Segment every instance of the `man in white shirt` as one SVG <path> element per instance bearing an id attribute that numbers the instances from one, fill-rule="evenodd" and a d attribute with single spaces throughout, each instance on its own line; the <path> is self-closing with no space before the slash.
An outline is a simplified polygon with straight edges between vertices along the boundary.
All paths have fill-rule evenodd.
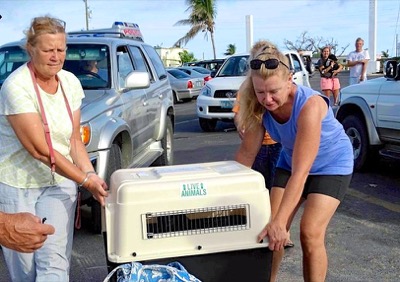
<path id="1" fill-rule="evenodd" d="M 356 84 L 367 80 L 366 74 L 367 70 L 368 62 L 370 58 L 369 54 L 367 50 L 363 50 L 364 40 L 361 38 L 357 38 L 355 44 L 356 50 L 349 53 L 347 57 L 347 66 L 350 67 L 350 72 L 349 85 Z"/>

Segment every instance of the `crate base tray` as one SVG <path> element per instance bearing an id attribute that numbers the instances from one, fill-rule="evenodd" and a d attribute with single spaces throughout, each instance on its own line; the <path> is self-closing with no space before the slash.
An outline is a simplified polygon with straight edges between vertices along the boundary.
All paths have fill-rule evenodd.
<path id="1" fill-rule="evenodd" d="M 183 257 L 159 259 L 144 261 L 139 262 L 143 264 L 167 264 L 173 261 L 178 261 L 186 268 L 188 272 L 195 276 L 203 282 L 230 281 L 242 281 L 265 282 L 270 280 L 272 263 L 272 252 L 268 248 L 264 247 L 262 248 L 222 252 L 210 254 L 187 256 Z M 109 272 L 118 265 L 110 262 L 109 262 Z"/>

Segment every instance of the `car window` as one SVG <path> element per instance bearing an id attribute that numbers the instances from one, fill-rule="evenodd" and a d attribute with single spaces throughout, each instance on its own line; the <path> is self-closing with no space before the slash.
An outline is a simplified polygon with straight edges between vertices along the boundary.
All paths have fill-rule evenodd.
<path id="1" fill-rule="evenodd" d="M 133 65 L 128 52 L 127 51 L 126 46 L 119 46 L 117 50 L 117 55 L 118 75 L 119 87 L 124 89 L 125 84 L 125 80 L 128 74 L 132 72 L 134 69 Z"/>
<path id="2" fill-rule="evenodd" d="M 146 45 L 143 46 L 147 54 L 152 62 L 158 77 L 160 80 L 165 79 L 167 78 L 165 69 L 160 57 L 159 56 L 157 52 L 155 51 L 153 47 Z"/>
<path id="3" fill-rule="evenodd" d="M 198 66 L 207 69 L 211 71 L 218 71 L 218 70 L 222 65 L 224 61 L 224 59 L 217 59 L 215 60 L 214 60 L 194 62 L 189 65 L 194 66 Z"/>
<path id="4" fill-rule="evenodd" d="M 291 54 L 291 56 L 293 63 L 294 71 L 297 72 L 302 71 L 301 64 L 299 59 L 298 56 L 294 55 L 296 54 Z"/>
<path id="5" fill-rule="evenodd" d="M 147 72 L 148 70 L 146 66 L 146 64 L 142 54 L 139 48 L 135 46 L 129 46 L 129 48 L 133 56 L 135 68 L 135 70 L 140 71 L 145 71 Z"/>
<path id="6" fill-rule="evenodd" d="M 176 69 L 171 69 L 167 70 L 169 74 L 170 74 L 174 77 L 178 79 L 186 78 L 190 78 L 190 76 L 186 73 L 180 70 Z"/>
<path id="7" fill-rule="evenodd" d="M 19 67 L 29 60 L 29 57 L 25 51 L 25 50 L 18 46 L 14 46 L 12 47 L 6 47 L 1 49 L 0 52 L 0 86 L 2 85 L 4 81 L 11 73 L 12 72 Z"/>
<path id="8" fill-rule="evenodd" d="M 248 61 L 248 55 L 244 55 L 242 56 L 234 56 L 229 58 L 222 67 L 222 68 L 219 73 L 218 76 L 245 76 L 247 72 L 248 68 L 247 59 Z"/>
<path id="9" fill-rule="evenodd" d="M 193 68 L 195 72 L 196 71 L 202 74 L 210 74 L 210 71 L 206 69 L 202 68 Z"/>
<path id="10" fill-rule="evenodd" d="M 192 72 L 188 69 L 180 68 L 178 69 L 190 75 L 191 73 Z"/>
<path id="11" fill-rule="evenodd" d="M 109 50 L 108 46 L 100 44 L 67 44 L 68 47 L 63 68 L 64 69 L 73 73 L 77 76 L 81 83 L 83 89 L 95 89 L 110 88 L 110 69 Z"/>
<path id="12" fill-rule="evenodd" d="M 149 73 L 149 77 L 151 82 L 154 82 L 155 80 L 150 68 L 142 52 L 139 47 L 135 46 L 129 46 L 129 48 L 132 54 L 134 62 L 134 66 L 135 70 L 147 72 Z"/>

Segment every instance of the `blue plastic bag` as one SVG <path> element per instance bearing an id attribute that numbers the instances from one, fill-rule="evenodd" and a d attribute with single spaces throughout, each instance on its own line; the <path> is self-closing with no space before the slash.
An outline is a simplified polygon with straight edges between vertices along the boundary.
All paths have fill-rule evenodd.
<path id="1" fill-rule="evenodd" d="M 117 282 L 202 282 L 194 276 L 187 272 L 183 265 L 178 262 L 172 262 L 166 265 L 153 264 L 151 265 L 144 265 L 138 262 L 133 262 L 118 266 L 109 273 L 103 282 L 107 282 L 117 271 Z"/>

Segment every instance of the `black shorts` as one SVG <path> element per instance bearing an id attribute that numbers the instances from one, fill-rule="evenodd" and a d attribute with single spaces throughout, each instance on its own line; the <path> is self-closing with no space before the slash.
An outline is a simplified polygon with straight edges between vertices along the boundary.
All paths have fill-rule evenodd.
<path id="1" fill-rule="evenodd" d="M 350 184 L 352 176 L 352 174 L 348 175 L 309 175 L 307 178 L 302 195 L 303 198 L 307 198 L 308 194 L 313 193 L 317 193 L 327 195 L 342 201 L 345 195 L 346 191 Z M 276 168 L 273 187 L 278 187 L 285 188 L 289 179 L 291 172 L 280 168 Z"/>

